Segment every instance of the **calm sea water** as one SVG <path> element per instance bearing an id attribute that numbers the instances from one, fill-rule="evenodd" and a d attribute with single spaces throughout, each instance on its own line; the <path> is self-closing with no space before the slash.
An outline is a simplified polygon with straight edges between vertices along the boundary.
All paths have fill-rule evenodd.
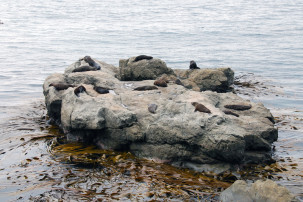
<path id="1" fill-rule="evenodd" d="M 42 97 L 42 83 L 49 74 L 56 72 L 62 72 L 70 64 L 79 58 L 88 55 L 111 64 L 118 66 L 119 59 L 142 54 L 150 55 L 163 59 L 170 68 L 188 68 L 190 60 L 195 60 L 200 67 L 214 67 L 229 66 L 237 72 L 252 72 L 271 80 L 275 84 L 283 87 L 284 92 L 287 96 L 267 102 L 284 107 L 295 107 L 303 109 L 303 6 L 303 0 L 274 0 L 264 1 L 224 0 L 219 2 L 207 0 L 176 1 L 160 0 L 149 1 L 93 0 L 89 1 L 83 0 L 76 1 L 66 0 L 2 0 L 0 8 L 0 19 L 3 23 L 0 27 L 0 106 L 13 106 Z"/>

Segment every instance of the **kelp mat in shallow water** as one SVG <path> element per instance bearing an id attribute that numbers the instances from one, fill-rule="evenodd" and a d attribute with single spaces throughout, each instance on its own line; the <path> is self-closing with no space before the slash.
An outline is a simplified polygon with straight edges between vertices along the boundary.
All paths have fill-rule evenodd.
<path id="1" fill-rule="evenodd" d="M 163 201 L 167 200 L 186 201 L 216 201 L 220 192 L 229 186 L 234 180 L 243 179 L 250 181 L 269 178 L 279 182 L 292 182 L 286 179 L 292 179 L 293 172 L 288 172 L 294 168 L 301 172 L 301 167 L 294 162 L 287 163 L 288 158 L 280 158 L 277 164 L 265 165 L 254 165 L 238 166 L 238 170 L 217 175 L 213 173 L 200 173 L 185 169 L 181 169 L 165 164 L 155 162 L 151 160 L 137 158 L 130 153 L 99 150 L 95 146 L 66 142 L 65 137 L 57 127 L 47 124 L 47 119 L 45 115 L 45 108 L 43 104 L 39 103 L 26 109 L 20 110 L 25 112 L 0 123 L 0 199 L 6 201 L 30 200 L 34 201 L 47 200 L 81 201 L 102 200 L 126 200 Z"/>

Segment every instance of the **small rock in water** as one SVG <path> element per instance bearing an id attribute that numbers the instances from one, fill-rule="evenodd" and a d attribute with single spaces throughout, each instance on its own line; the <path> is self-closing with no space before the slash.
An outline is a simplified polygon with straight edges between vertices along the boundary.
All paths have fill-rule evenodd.
<path id="1" fill-rule="evenodd" d="M 155 104 L 149 104 L 148 107 L 148 111 L 152 113 L 156 113 L 157 107 L 159 107 Z"/>

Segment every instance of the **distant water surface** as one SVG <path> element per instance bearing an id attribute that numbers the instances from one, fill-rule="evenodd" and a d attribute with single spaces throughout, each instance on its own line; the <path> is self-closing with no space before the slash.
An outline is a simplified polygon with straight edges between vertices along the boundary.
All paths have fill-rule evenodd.
<path id="1" fill-rule="evenodd" d="M 50 1 L 34 0 L 2 0 L 0 8 L 0 20 L 4 23 L 0 25 L 0 106 L 14 106 L 42 96 L 42 90 L 41 86 L 45 78 L 53 72 L 62 72 L 70 64 L 79 58 L 88 55 L 111 64 L 118 66 L 119 59 L 142 54 L 150 55 L 163 59 L 170 68 L 188 68 L 190 60 L 195 60 L 200 67 L 214 67 L 229 66 L 237 72 L 252 72 L 270 79 L 278 85 L 283 86 L 285 94 L 291 98 L 281 98 L 273 100 L 279 105 L 285 107 L 296 107 L 302 109 L 303 93 L 303 1 L 297 0 L 288 1 L 278 0 L 260 1 L 243 1 L 226 0 L 218 2 L 209 0 L 203 1 L 174 1 L 162 0 L 148 1 L 94 0 L 88 1 L 54 0 Z"/>

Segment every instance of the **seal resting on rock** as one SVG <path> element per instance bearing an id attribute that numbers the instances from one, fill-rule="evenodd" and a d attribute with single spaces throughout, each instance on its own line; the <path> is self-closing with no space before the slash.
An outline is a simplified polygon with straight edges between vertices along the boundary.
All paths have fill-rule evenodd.
<path id="1" fill-rule="evenodd" d="M 101 68 L 101 66 L 94 61 L 90 56 L 86 56 L 82 59 L 89 64 L 91 66 L 96 68 L 96 70 L 100 70 Z"/>
<path id="2" fill-rule="evenodd" d="M 134 89 L 135 90 L 140 91 L 151 90 L 159 89 L 155 86 L 141 86 Z"/>
<path id="3" fill-rule="evenodd" d="M 73 85 L 62 83 L 52 83 L 48 86 L 50 87 L 53 86 L 57 91 L 69 89 L 67 88 L 71 87 L 76 87 Z"/>
<path id="4" fill-rule="evenodd" d="M 224 113 L 228 115 L 232 115 L 238 117 L 239 117 L 239 115 L 229 110 L 223 110 Z"/>
<path id="5" fill-rule="evenodd" d="M 152 113 L 156 113 L 157 107 L 159 107 L 155 104 L 149 104 L 148 107 L 148 111 Z"/>
<path id="6" fill-rule="evenodd" d="M 175 82 L 175 84 L 184 86 L 184 85 L 181 81 L 180 79 L 176 79 Z"/>
<path id="7" fill-rule="evenodd" d="M 74 69 L 72 72 L 79 72 L 92 71 L 96 71 L 97 69 L 97 68 L 89 66 L 81 66 L 79 67 Z"/>
<path id="8" fill-rule="evenodd" d="M 135 62 L 146 59 L 146 60 L 150 60 L 154 58 L 152 56 L 140 55 L 138 56 L 134 59 L 134 63 Z"/>
<path id="9" fill-rule="evenodd" d="M 162 87 L 167 87 L 167 85 L 166 81 L 162 79 L 159 79 L 155 81 L 154 84 L 154 85 Z"/>
<path id="10" fill-rule="evenodd" d="M 236 104 L 232 104 L 234 105 L 224 105 L 225 108 L 230 109 L 242 111 L 251 109 L 252 106 L 250 105 Z"/>
<path id="11" fill-rule="evenodd" d="M 83 92 L 86 92 L 86 88 L 83 86 L 81 85 L 77 87 L 74 91 L 75 95 L 79 97 L 79 94 Z"/>
<path id="12" fill-rule="evenodd" d="M 202 104 L 195 102 L 190 103 L 194 106 L 195 106 L 195 111 L 194 112 L 198 111 L 201 112 L 207 113 L 211 113 L 211 111 L 206 107 Z"/>
<path id="13" fill-rule="evenodd" d="M 190 60 L 190 64 L 189 69 L 200 69 L 199 66 L 198 68 L 196 62 L 192 60 L 191 62 Z"/>
<path id="14" fill-rule="evenodd" d="M 94 86 L 94 90 L 100 94 L 105 94 L 109 93 L 109 90 L 111 90 L 106 88 Z"/>

